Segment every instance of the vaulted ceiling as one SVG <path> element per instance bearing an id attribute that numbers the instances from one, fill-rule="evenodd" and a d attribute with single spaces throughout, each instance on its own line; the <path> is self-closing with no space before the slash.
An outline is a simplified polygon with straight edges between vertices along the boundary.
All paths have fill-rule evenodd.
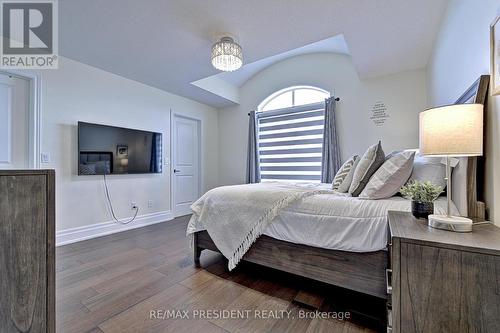
<path id="1" fill-rule="evenodd" d="M 210 49 L 216 38 L 225 33 L 235 36 L 243 48 L 245 64 L 259 63 L 252 68 L 262 68 L 258 64 L 273 63 L 266 60 L 292 51 L 342 34 L 360 77 L 372 77 L 426 67 L 439 26 L 448 0 L 226 0 L 59 0 L 59 13 L 60 53 L 64 56 L 149 85 L 170 92 L 217 107 L 222 107 L 231 103 L 225 98 L 190 83 L 219 73 L 210 64 Z M 239 85 L 248 74 L 223 75 L 228 83 Z"/>

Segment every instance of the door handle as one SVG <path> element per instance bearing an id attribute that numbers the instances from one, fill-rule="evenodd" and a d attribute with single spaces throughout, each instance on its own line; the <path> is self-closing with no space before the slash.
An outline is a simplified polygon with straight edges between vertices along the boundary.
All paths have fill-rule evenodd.
<path id="1" fill-rule="evenodd" d="M 180 170 L 176 169 L 173 170 L 174 173 L 177 173 L 182 172 Z"/>

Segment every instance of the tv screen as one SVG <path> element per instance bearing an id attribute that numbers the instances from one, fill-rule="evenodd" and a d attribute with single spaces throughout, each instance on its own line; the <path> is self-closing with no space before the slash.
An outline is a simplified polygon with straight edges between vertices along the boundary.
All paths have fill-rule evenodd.
<path id="1" fill-rule="evenodd" d="M 83 122 L 78 122 L 78 175 L 128 174 L 162 173 L 162 134 L 153 132 L 102 125 Z"/>

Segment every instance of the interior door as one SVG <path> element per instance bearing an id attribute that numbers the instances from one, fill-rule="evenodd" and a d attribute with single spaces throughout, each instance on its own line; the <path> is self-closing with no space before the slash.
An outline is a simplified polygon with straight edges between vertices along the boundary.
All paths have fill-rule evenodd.
<path id="1" fill-rule="evenodd" d="M 200 186 L 200 126 L 199 121 L 174 114 L 173 121 L 173 139 L 172 137 L 173 153 L 172 169 L 173 175 L 173 212 L 175 216 L 179 216 L 191 214 L 190 205 L 199 198 Z"/>
<path id="2" fill-rule="evenodd" d="M 27 80 L 15 77 L 10 77 L 6 74 L 0 73 L 0 169 L 29 169 L 29 81 Z"/>

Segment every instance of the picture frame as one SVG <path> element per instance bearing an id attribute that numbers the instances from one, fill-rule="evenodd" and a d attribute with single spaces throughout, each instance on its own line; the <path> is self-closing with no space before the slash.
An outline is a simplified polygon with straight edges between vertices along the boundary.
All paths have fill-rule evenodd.
<path id="1" fill-rule="evenodd" d="M 500 20 L 500 15 L 495 18 L 495 19 L 490 26 L 490 68 L 492 79 L 491 91 L 491 95 L 500 95 L 500 25 L 498 24 Z"/>
<path id="2" fill-rule="evenodd" d="M 116 153 L 118 158 L 127 158 L 128 156 L 128 145 L 117 145 L 117 151 Z"/>

